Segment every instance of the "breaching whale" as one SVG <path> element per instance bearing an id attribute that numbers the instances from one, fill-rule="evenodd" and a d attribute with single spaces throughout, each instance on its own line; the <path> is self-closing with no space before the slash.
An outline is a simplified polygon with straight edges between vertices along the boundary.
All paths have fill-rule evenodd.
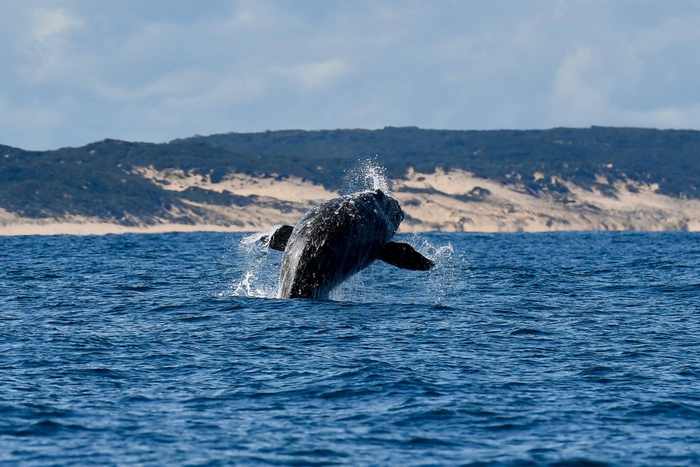
<path id="1" fill-rule="evenodd" d="M 295 226 L 284 225 L 275 230 L 272 235 L 261 238 L 269 247 L 284 252 L 280 272 L 278 298 L 326 298 L 335 287 L 354 274 L 362 270 L 378 259 L 400 268 L 423 271 L 432 268 L 435 263 L 419 253 L 408 244 L 390 241 L 405 216 L 396 200 L 378 188 L 332 199 L 315 206 L 304 215 Z"/>

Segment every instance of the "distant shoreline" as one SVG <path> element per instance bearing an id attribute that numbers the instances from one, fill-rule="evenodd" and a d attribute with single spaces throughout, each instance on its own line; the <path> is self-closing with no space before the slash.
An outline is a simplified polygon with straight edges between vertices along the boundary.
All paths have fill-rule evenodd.
<path id="1" fill-rule="evenodd" d="M 31 223 L 17 223 L 19 224 L 0 225 L 0 236 L 39 236 L 66 235 L 77 236 L 123 234 L 146 234 L 206 232 L 254 233 L 260 231 L 255 229 L 244 229 L 234 226 L 204 225 L 174 224 L 161 224 L 149 226 L 128 226 L 106 223 L 88 223 L 84 224 L 72 223 L 45 223 L 41 224 Z"/>
<path id="2" fill-rule="evenodd" d="M 405 216 L 399 232 L 421 232 L 530 233 L 572 231 L 631 231 L 650 232 L 673 231 L 700 231 L 700 199 L 674 197 L 659 192 L 659 185 L 625 179 L 612 181 L 602 175 L 597 175 L 597 186 L 586 188 L 557 177 L 551 176 L 552 189 L 533 191 L 520 175 L 511 183 L 478 177 L 472 173 L 457 169 L 420 173 L 412 169 L 391 185 L 382 175 L 377 178 L 402 206 Z M 188 192 L 207 193 L 196 201 L 184 199 L 158 215 L 140 216 L 127 215 L 122 218 L 89 216 L 66 213 L 62 216 L 32 217 L 0 209 L 0 236 L 35 235 L 99 235 L 133 233 L 202 232 L 263 232 L 278 224 L 294 224 L 313 206 L 338 194 L 310 181 L 294 177 L 263 177 L 232 172 L 214 182 L 210 176 L 169 169 L 161 171 L 148 167 L 131 169 L 145 181 L 174 196 Z M 536 171 L 531 179 L 542 180 L 545 175 Z M 217 204 L 218 197 L 234 197 Z"/>
<path id="3" fill-rule="evenodd" d="M 243 228 L 236 226 L 226 226 L 206 224 L 197 225 L 181 224 L 162 224 L 147 226 L 125 226 L 117 224 L 103 223 L 88 223 L 82 224 L 57 222 L 39 224 L 27 223 L 0 225 L 0 237 L 31 236 L 53 236 L 57 235 L 78 236 L 94 236 L 136 234 L 190 233 L 203 232 L 230 233 L 254 233 L 266 231 L 270 228 Z M 456 233 L 489 234 L 499 233 L 510 234 L 524 233 L 533 234 L 561 232 L 634 232 L 661 233 L 686 232 L 695 233 L 700 232 L 700 229 L 635 230 L 627 229 L 612 229 L 604 230 L 600 229 L 542 230 L 475 230 L 469 231 L 447 230 L 424 230 L 405 227 L 399 230 L 398 234 L 425 233 Z"/>
<path id="4" fill-rule="evenodd" d="M 700 231 L 700 167 L 695 159 L 700 149 L 700 131 L 667 131 L 594 127 L 589 129 L 558 129 L 539 131 L 452 131 L 397 128 L 309 132 L 287 131 L 253 134 L 221 134 L 157 144 L 107 140 L 82 147 L 36 153 L 0 146 L 0 235 L 89 235 L 202 231 L 233 232 L 267 231 L 275 224 L 295 224 L 312 206 L 345 193 L 379 187 L 397 199 L 406 215 L 400 232 L 698 231 Z"/>

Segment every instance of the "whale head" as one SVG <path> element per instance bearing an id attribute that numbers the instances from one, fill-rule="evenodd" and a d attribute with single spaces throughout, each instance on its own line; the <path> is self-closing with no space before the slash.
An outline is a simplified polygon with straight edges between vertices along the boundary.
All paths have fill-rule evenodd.
<path id="1" fill-rule="evenodd" d="M 386 194 L 380 189 L 376 189 L 371 191 L 372 196 L 391 224 L 394 228 L 396 230 L 404 218 L 404 214 L 397 200 L 391 196 Z"/>

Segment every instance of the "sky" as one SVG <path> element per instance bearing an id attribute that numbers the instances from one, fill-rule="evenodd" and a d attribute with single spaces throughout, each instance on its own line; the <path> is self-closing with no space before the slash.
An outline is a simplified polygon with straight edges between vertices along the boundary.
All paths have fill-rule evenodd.
<path id="1" fill-rule="evenodd" d="M 395 126 L 448 129 L 527 129 L 594 125 L 700 129 L 700 2 L 696 0 L 449 0 L 343 1 L 321 0 L 270 1 L 224 0 L 1 0 L 0 11 L 0 144 L 36 150 L 82 145 L 107 138 L 159 142 L 200 134 L 291 129 L 379 128 Z"/>

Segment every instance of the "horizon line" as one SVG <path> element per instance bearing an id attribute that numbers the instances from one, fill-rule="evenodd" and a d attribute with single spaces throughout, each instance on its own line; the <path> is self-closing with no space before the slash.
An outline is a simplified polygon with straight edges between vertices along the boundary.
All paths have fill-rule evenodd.
<path id="1" fill-rule="evenodd" d="M 100 140 L 91 141 L 81 145 L 72 145 L 46 149 L 27 149 L 0 143 L 0 147 L 18 150 L 25 152 L 49 152 L 68 149 L 78 149 L 101 143 L 110 142 L 163 145 L 194 139 L 234 134 L 239 135 L 257 135 L 271 133 L 298 132 L 310 133 L 319 132 L 334 132 L 359 131 L 376 132 L 390 130 L 403 130 L 412 129 L 422 131 L 460 132 L 477 132 L 481 133 L 494 132 L 543 132 L 557 130 L 589 130 L 598 129 L 658 131 L 700 132 L 700 129 L 684 128 L 665 128 L 634 126 L 608 126 L 604 125 L 576 126 L 558 126 L 546 128 L 536 128 L 522 129 L 510 128 L 476 129 L 428 128 L 411 125 L 401 126 L 388 125 L 381 128 L 333 128 L 307 129 L 295 128 L 241 132 L 235 131 L 212 133 L 207 135 L 195 134 L 164 141 L 154 141 L 132 140 L 106 137 Z"/>

